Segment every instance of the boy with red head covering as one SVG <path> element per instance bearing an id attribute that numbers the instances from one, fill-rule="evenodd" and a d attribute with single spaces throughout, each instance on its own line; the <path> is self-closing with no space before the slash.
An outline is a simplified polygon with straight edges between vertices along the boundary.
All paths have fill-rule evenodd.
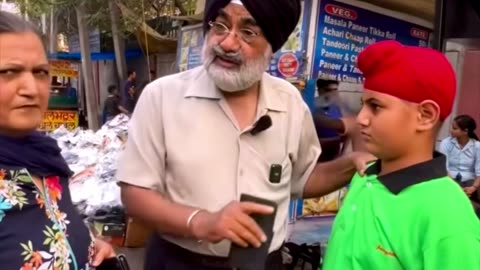
<path id="1" fill-rule="evenodd" d="M 394 41 L 384 41 L 369 46 L 359 56 L 357 64 L 365 77 L 362 109 L 357 118 L 366 148 L 380 159 L 367 169 L 364 176 L 354 176 L 347 196 L 336 218 L 325 258 L 323 270 L 391 270 L 408 269 L 437 270 L 480 269 L 480 223 L 467 197 L 461 189 L 447 174 L 445 156 L 434 152 L 435 140 L 442 123 L 451 112 L 455 96 L 456 83 L 454 71 L 444 55 L 432 49 L 404 46 Z"/>

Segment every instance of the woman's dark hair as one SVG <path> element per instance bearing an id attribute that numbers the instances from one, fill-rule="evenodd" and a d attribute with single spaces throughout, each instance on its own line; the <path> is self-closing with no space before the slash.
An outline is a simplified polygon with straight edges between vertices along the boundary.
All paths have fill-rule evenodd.
<path id="1" fill-rule="evenodd" d="M 20 33 L 31 32 L 36 34 L 41 39 L 42 36 L 35 25 L 25 20 L 21 17 L 10 12 L 0 11 L 0 34 L 13 33 Z"/>
<path id="2" fill-rule="evenodd" d="M 454 120 L 458 127 L 462 130 L 466 132 L 467 132 L 469 138 L 473 139 L 478 141 L 479 139 L 475 132 L 477 125 L 475 121 L 471 116 L 467 115 L 460 115 L 456 117 L 455 116 Z"/>

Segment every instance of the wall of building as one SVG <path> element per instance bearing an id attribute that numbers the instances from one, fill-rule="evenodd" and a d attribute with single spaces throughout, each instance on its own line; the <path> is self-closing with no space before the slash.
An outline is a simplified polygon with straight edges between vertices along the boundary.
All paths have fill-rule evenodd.
<path id="1" fill-rule="evenodd" d="M 455 52 L 457 55 L 457 61 L 454 67 L 456 68 L 458 84 L 456 103 L 452 117 L 463 114 L 467 114 L 473 117 L 480 126 L 480 108 L 479 104 L 480 98 L 480 77 L 477 72 L 480 68 L 480 40 L 472 39 L 453 39 L 447 42 L 447 55 Z M 480 132 L 478 128 L 476 132 Z"/>

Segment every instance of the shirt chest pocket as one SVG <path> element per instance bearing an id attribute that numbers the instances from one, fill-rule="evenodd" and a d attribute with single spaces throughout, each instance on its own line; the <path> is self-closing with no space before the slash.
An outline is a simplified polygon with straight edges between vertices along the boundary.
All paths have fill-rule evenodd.
<path id="1" fill-rule="evenodd" d="M 257 151 L 252 146 L 248 146 L 241 150 L 245 153 L 240 155 L 240 160 L 239 164 L 240 170 L 239 176 L 240 178 L 238 182 L 241 190 L 250 194 L 259 196 L 273 200 L 281 199 L 280 197 L 290 196 L 290 192 L 292 171 L 292 164 L 289 155 L 283 154 L 276 155 L 273 157 L 265 157 Z"/>

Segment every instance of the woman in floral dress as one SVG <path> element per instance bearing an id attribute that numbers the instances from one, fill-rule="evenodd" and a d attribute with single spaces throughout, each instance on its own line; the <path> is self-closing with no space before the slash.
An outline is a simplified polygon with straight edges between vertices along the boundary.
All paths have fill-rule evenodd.
<path id="1" fill-rule="evenodd" d="M 101 241 L 94 240 L 72 203 L 68 187 L 68 180 L 72 174 L 62 156 L 56 142 L 52 139 L 36 131 L 42 121 L 44 113 L 48 106 L 50 77 L 48 62 L 43 44 L 34 26 L 15 15 L 0 11 L 0 270 L 86 270 L 99 265 L 105 258 L 114 256 L 111 246 Z"/>

